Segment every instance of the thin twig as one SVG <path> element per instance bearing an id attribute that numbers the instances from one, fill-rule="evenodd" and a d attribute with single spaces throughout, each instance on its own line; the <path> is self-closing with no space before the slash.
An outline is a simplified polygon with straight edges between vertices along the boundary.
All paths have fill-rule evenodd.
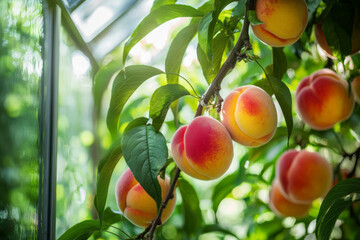
<path id="1" fill-rule="evenodd" d="M 143 239 L 144 237 L 149 231 L 152 225 L 149 225 L 143 232 L 136 236 L 138 237 L 134 238 L 137 240 L 138 239 Z"/>
<path id="2" fill-rule="evenodd" d="M 202 115 L 203 107 L 207 105 L 210 100 L 216 93 L 216 91 L 219 91 L 221 83 L 225 77 L 235 66 L 242 48 L 250 45 L 249 40 L 249 21 L 247 18 L 247 14 L 250 9 L 253 9 L 254 4 L 254 0 L 247 0 L 246 5 L 245 14 L 243 26 L 238 40 L 236 44 L 226 60 L 223 64 L 218 73 L 204 94 L 199 101 L 199 105 L 195 114 L 195 117 Z M 161 215 L 169 200 L 173 197 L 173 193 L 178 179 L 180 175 L 181 169 L 177 168 L 173 179 L 170 187 L 166 196 L 159 209 L 157 217 L 153 221 L 151 225 L 150 230 L 145 229 L 141 236 L 145 236 L 148 230 L 148 233 L 145 239 L 152 240 L 156 229 L 158 225 L 161 225 Z"/>
<path id="3" fill-rule="evenodd" d="M 162 213 L 168 202 L 168 201 L 174 197 L 173 194 L 177 181 L 180 175 L 181 170 L 177 167 L 175 174 L 169 189 L 166 196 L 159 209 L 157 217 L 155 218 L 150 226 L 151 226 L 150 229 L 149 234 L 148 234 L 146 239 L 152 239 L 156 229 L 158 225 L 161 225 L 161 217 Z"/>
<path id="4" fill-rule="evenodd" d="M 249 21 L 247 18 L 247 14 L 248 10 L 253 9 L 254 4 L 254 0 L 248 0 L 246 4 L 245 14 L 243 26 L 238 40 L 236 44 L 226 60 L 220 69 L 218 73 L 204 94 L 200 100 L 195 116 L 202 116 L 203 106 L 207 104 L 214 94 L 216 89 L 220 88 L 221 82 L 230 71 L 234 68 L 237 61 L 238 56 L 244 46 L 249 43 L 249 33 L 248 35 L 249 27 Z"/>

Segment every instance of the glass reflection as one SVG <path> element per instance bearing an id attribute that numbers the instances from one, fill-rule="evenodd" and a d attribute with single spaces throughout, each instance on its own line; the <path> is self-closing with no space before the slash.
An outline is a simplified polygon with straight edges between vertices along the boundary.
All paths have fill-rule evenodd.
<path id="1" fill-rule="evenodd" d="M 39 171 L 39 120 L 38 116 L 40 103 L 40 88 L 42 69 L 43 64 L 41 54 L 42 35 L 43 29 L 42 4 L 40 0 L 1 0 L 0 5 L 0 123 L 0 239 L 36 239 L 38 224 Z"/>

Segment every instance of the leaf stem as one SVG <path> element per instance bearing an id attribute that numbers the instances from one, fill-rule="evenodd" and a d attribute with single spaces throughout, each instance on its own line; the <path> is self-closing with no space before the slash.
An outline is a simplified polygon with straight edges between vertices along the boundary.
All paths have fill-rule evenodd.
<path id="1" fill-rule="evenodd" d="M 197 94 L 197 91 L 196 93 L 195 89 L 189 81 L 184 77 L 179 74 L 173 73 L 169 73 L 167 72 L 164 74 L 175 75 L 179 77 L 184 80 L 184 81 L 188 83 L 188 84 L 191 88 L 197 98 L 201 98 L 201 96 Z"/>
<path id="2" fill-rule="evenodd" d="M 254 8 L 255 0 L 247 0 L 246 5 L 244 21 L 242 29 L 238 40 L 236 44 L 226 60 L 223 64 L 218 73 L 200 100 L 194 117 L 202 115 L 203 108 L 210 100 L 220 89 L 221 84 L 226 75 L 235 67 L 237 61 L 240 60 L 239 57 L 242 48 L 250 45 L 249 40 L 249 27 L 250 23 L 247 17 L 248 11 Z M 158 225 L 161 225 L 161 217 L 162 213 L 168 202 L 173 196 L 173 192 L 174 190 L 181 171 L 177 166 L 176 171 L 174 176 L 170 187 L 166 196 L 159 209 L 157 217 L 153 221 L 149 228 L 145 229 L 141 236 L 145 236 L 148 231 L 148 233 L 145 239 L 152 240 L 156 229 Z"/>
<path id="3" fill-rule="evenodd" d="M 115 236 L 119 238 L 120 239 L 124 239 L 122 237 L 117 234 L 114 233 L 108 230 L 104 230 L 104 232 L 106 232 Z"/>

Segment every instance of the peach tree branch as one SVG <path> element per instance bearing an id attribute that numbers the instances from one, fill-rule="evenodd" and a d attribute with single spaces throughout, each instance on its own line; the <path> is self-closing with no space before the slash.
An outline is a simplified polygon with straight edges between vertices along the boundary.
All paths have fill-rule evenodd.
<path id="1" fill-rule="evenodd" d="M 249 38 L 249 27 L 250 23 L 247 17 L 248 11 L 253 9 L 255 0 L 249 0 L 246 2 L 244 22 L 242 28 L 239 38 L 236 44 L 226 60 L 223 64 L 218 73 L 204 94 L 199 101 L 199 102 L 195 116 L 195 118 L 201 115 L 203 110 L 203 106 L 206 106 L 212 97 L 219 92 L 221 84 L 226 75 L 235 67 L 237 61 L 247 58 L 246 54 L 242 57 L 238 58 L 240 57 L 241 49 L 250 47 Z M 140 237 L 144 237 L 148 231 L 148 233 L 145 239 L 152 240 L 157 226 L 162 224 L 161 221 L 161 217 L 162 213 L 168 202 L 173 197 L 173 193 L 178 179 L 180 175 L 181 170 L 176 166 L 176 171 L 172 181 L 171 185 L 167 194 L 159 209 L 157 216 L 153 221 L 150 228 L 145 229 L 143 233 L 139 234 L 137 239 L 141 239 Z"/>

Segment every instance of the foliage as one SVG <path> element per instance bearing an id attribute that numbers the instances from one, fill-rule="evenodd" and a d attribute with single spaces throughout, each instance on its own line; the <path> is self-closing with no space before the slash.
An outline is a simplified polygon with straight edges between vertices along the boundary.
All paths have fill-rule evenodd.
<path id="1" fill-rule="evenodd" d="M 39 226 L 39 205 L 42 205 L 40 189 L 42 178 L 40 160 L 43 153 L 41 149 L 43 143 L 40 142 L 42 132 L 40 120 L 42 118 L 40 109 L 42 73 L 42 42 L 43 22 L 41 1 L 35 0 L 0 1 L 0 125 L 0 238 L 5 240 L 12 239 L 36 239 Z"/>
<path id="2" fill-rule="evenodd" d="M 337 175 L 341 169 L 350 169 L 349 178 L 359 174 L 358 168 L 360 136 L 360 108 L 357 103 L 350 118 L 328 130 L 322 131 L 313 130 L 300 119 L 294 104 L 295 89 L 301 79 L 324 67 L 332 69 L 348 81 L 360 74 L 360 54 L 350 55 L 352 40 L 352 31 L 349 27 L 355 18 L 354 8 L 360 11 L 357 1 L 307 1 L 309 17 L 306 30 L 295 44 L 281 48 L 270 48 L 262 43 L 250 33 L 250 46 L 245 45 L 247 32 L 239 34 L 247 25 L 249 20 L 252 24 L 261 24 L 254 11 L 245 7 L 245 1 L 223 1 L 217 0 L 205 1 L 201 6 L 195 3 L 179 4 L 174 1 L 155 0 L 151 11 L 138 26 L 125 44 L 123 54 L 101 68 L 95 78 L 94 98 L 97 113 L 106 98 L 102 98 L 109 84 L 112 88 L 106 120 L 112 139 L 112 147 L 99 164 L 95 204 L 99 219 L 85 221 L 73 226 L 60 239 L 70 239 L 76 235 L 89 237 L 94 233 L 109 237 L 105 232 L 114 235 L 125 233 L 140 238 L 155 232 L 156 239 L 207 239 L 211 237 L 215 239 L 267 239 L 279 239 L 310 238 L 316 236 L 320 239 L 338 238 L 355 239 L 360 235 L 358 228 L 360 207 L 356 203 L 359 199 L 359 178 L 344 180 L 330 190 L 326 197 L 313 203 L 308 217 L 301 219 L 277 217 L 269 208 L 269 192 L 271 183 L 275 177 L 275 164 L 280 155 L 289 149 L 304 149 L 320 152 L 332 165 Z M 258 148 L 246 148 L 234 143 L 235 151 L 234 162 L 227 175 L 216 181 L 204 183 L 183 174 L 177 179 L 179 172 L 169 155 L 168 147 L 172 136 L 179 126 L 188 124 L 195 115 L 205 114 L 219 118 L 218 108 L 221 108 L 221 98 L 234 88 L 245 84 L 253 84 L 259 86 L 272 96 L 278 107 L 279 124 L 275 135 L 270 142 Z M 107 198 L 113 170 L 119 161 L 125 161 L 140 184 L 157 203 L 157 208 L 161 209 L 161 191 L 156 176 L 165 172 L 177 181 L 176 185 L 181 196 L 172 218 L 165 224 L 158 227 L 156 223 L 144 231 L 140 229 L 130 232 L 125 228 L 118 229 L 104 228 L 106 224 L 121 224 L 120 220 L 105 221 L 106 203 L 116 206 L 115 200 Z M 156 28 L 165 23 L 177 18 L 186 18 L 187 22 L 174 31 L 167 53 L 161 60 L 165 70 L 161 70 L 157 61 L 145 66 L 132 55 L 132 49 Z M 328 57 L 318 49 L 313 33 L 313 26 L 323 20 L 325 35 L 336 59 Z M 197 54 L 190 67 L 185 60 L 191 49 Z M 143 87 L 150 82 L 157 87 L 150 89 Z M 205 101 L 197 93 L 210 98 Z M 232 51 L 238 47 L 237 57 Z M 221 91 L 215 87 L 221 84 Z"/>

